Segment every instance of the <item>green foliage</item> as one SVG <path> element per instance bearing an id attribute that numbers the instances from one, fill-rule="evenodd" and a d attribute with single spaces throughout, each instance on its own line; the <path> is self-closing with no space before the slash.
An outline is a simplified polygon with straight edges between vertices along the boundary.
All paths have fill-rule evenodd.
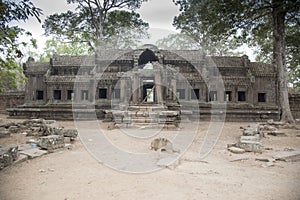
<path id="1" fill-rule="evenodd" d="M 177 50 L 181 49 L 184 50 L 190 50 L 199 49 L 203 50 L 206 54 L 214 56 L 235 55 L 241 55 L 245 53 L 234 51 L 236 49 L 237 45 L 234 41 L 235 40 L 221 40 L 213 42 L 213 41 L 208 42 L 204 44 L 201 39 L 197 36 L 193 37 L 190 37 L 190 34 L 180 33 L 177 34 L 171 34 L 166 37 L 161 39 L 156 42 L 156 45 L 160 48 L 164 49 Z"/>
<path id="2" fill-rule="evenodd" d="M 144 0 L 133 1 L 135 0 L 105 0 L 101 2 L 97 0 L 68 0 L 68 3 L 73 3 L 78 4 L 77 8 L 75 12 L 69 11 L 59 14 L 55 14 L 48 16 L 43 25 L 46 35 L 52 35 L 66 41 L 73 43 L 84 43 L 89 46 L 90 50 L 94 50 L 101 40 L 101 42 L 107 42 L 120 47 L 130 47 L 137 46 L 138 41 L 143 38 L 148 37 L 147 30 L 149 26 L 148 23 L 143 22 L 139 14 L 134 12 L 133 10 L 139 7 Z M 131 9 L 133 11 L 119 10 L 123 8 Z"/>
<path id="3" fill-rule="evenodd" d="M 58 38 L 53 38 L 46 41 L 44 51 L 47 57 L 51 58 L 54 54 L 63 55 L 69 55 L 73 56 L 87 54 L 88 52 L 88 47 L 83 43 L 75 42 L 71 43 L 67 43 L 63 41 Z"/>
<path id="4" fill-rule="evenodd" d="M 20 28 L 16 26 L 11 25 L 11 22 L 18 21 L 25 21 L 31 16 L 35 17 L 39 21 L 40 21 L 39 17 L 42 13 L 40 9 L 35 7 L 30 0 L 15 1 L 1 0 L 0 3 L 0 87 L 1 91 L 5 89 L 13 89 L 16 85 L 16 78 L 18 75 L 21 68 L 17 63 L 17 60 L 24 56 L 20 50 L 20 46 L 26 46 L 27 43 L 18 41 L 19 36 L 24 34 L 31 37 L 31 34 Z M 32 45 L 36 45 L 36 41 L 32 38 L 31 41 Z"/>
<path id="5" fill-rule="evenodd" d="M 157 41 L 156 42 L 157 47 L 161 49 L 176 50 L 193 50 L 201 48 L 201 45 L 194 40 L 190 37 L 185 34 L 181 33 L 177 33 L 179 34 L 169 34 L 167 37 L 160 39 Z"/>

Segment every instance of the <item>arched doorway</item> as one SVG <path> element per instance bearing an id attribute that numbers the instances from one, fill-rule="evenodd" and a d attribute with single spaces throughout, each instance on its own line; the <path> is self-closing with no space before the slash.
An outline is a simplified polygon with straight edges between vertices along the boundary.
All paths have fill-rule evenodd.
<path id="1" fill-rule="evenodd" d="M 146 49 L 140 56 L 138 60 L 138 64 L 139 66 L 143 66 L 148 63 L 151 62 L 159 61 L 159 60 L 155 54 L 154 53 L 154 52 L 148 49 Z"/>

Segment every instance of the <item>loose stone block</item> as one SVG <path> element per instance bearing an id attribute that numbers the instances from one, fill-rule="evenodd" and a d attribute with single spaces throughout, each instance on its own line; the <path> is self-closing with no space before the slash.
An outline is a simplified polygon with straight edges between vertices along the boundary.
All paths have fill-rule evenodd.
<path id="1" fill-rule="evenodd" d="M 278 136 L 286 136 L 286 134 L 284 132 L 280 131 L 271 131 L 267 133 L 267 135 Z"/>
<path id="2" fill-rule="evenodd" d="M 78 133 L 79 132 L 75 129 L 64 129 L 63 132 L 63 136 L 65 137 L 69 137 L 73 139 L 75 139 L 77 137 Z"/>
<path id="3" fill-rule="evenodd" d="M 46 149 L 52 151 L 50 150 L 55 150 L 55 149 L 64 147 L 65 143 L 64 144 L 64 139 L 63 135 L 50 135 L 48 136 L 40 137 L 38 141 L 38 144 L 41 148 Z"/>
<path id="4" fill-rule="evenodd" d="M 228 150 L 233 153 L 240 154 L 247 152 L 243 149 L 236 147 L 232 147 L 234 146 L 230 147 L 229 146 Z"/>
<path id="5" fill-rule="evenodd" d="M 260 152 L 258 153 L 262 152 L 263 146 L 260 142 L 256 141 L 242 141 L 244 140 L 240 141 L 237 145 L 238 147 L 243 149 L 248 152 Z"/>
<path id="6" fill-rule="evenodd" d="M 259 135 L 258 134 L 254 136 L 242 136 L 240 137 L 240 141 L 259 141 Z"/>

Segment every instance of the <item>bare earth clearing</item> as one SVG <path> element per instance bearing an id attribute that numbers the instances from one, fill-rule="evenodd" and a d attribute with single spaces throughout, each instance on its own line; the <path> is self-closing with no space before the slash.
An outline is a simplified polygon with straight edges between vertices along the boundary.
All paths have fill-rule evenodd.
<path id="1" fill-rule="evenodd" d="M 274 166 L 267 167 L 266 162 L 256 161 L 255 158 L 270 158 L 280 152 L 300 149 L 300 137 L 296 137 L 300 130 L 285 129 L 287 137 L 270 136 L 261 140 L 265 148 L 270 146 L 273 150 L 264 150 L 263 154 L 256 153 L 232 154 L 226 148 L 227 144 L 236 142 L 241 133 L 240 126 L 250 123 L 226 123 L 217 144 L 212 152 L 201 162 L 197 161 L 197 156 L 209 122 L 202 122 L 200 130 L 193 144 L 182 158 L 179 165 L 174 169 L 163 169 L 157 172 L 139 175 L 122 173 L 111 169 L 101 164 L 90 155 L 81 143 L 79 139 L 73 144 L 71 149 L 63 149 L 47 155 L 12 166 L 0 171 L 0 200 L 51 200 L 112 199 L 120 200 L 127 199 L 170 199 L 174 200 L 219 199 L 248 199 L 265 200 L 300 199 L 300 162 L 290 162 L 276 161 Z M 118 135 L 116 129 L 107 133 L 112 140 L 122 148 L 131 148 L 137 151 L 150 151 L 146 145 L 131 145 L 129 141 Z M 25 136 L 14 136 L 10 138 L 1 138 L 0 143 L 17 143 L 26 141 Z M 73 122 L 60 121 L 59 123 L 66 127 L 74 127 Z M 193 128 L 191 123 L 186 123 L 183 128 Z M 173 132 L 170 128 L 165 132 Z"/>

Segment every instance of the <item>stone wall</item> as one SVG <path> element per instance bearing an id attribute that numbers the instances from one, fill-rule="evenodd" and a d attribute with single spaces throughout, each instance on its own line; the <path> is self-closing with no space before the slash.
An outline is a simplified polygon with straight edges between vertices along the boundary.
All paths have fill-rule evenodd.
<path id="1" fill-rule="evenodd" d="M 4 114 L 8 113 L 6 111 L 7 108 L 14 108 L 20 105 L 24 104 L 24 92 L 22 91 L 16 91 L 12 92 L 4 92 L 1 94 L 0 95 L 0 113 Z"/>
<path id="2" fill-rule="evenodd" d="M 294 118 L 296 119 L 300 119 L 300 94 L 290 94 L 289 97 L 290 107 Z"/>

